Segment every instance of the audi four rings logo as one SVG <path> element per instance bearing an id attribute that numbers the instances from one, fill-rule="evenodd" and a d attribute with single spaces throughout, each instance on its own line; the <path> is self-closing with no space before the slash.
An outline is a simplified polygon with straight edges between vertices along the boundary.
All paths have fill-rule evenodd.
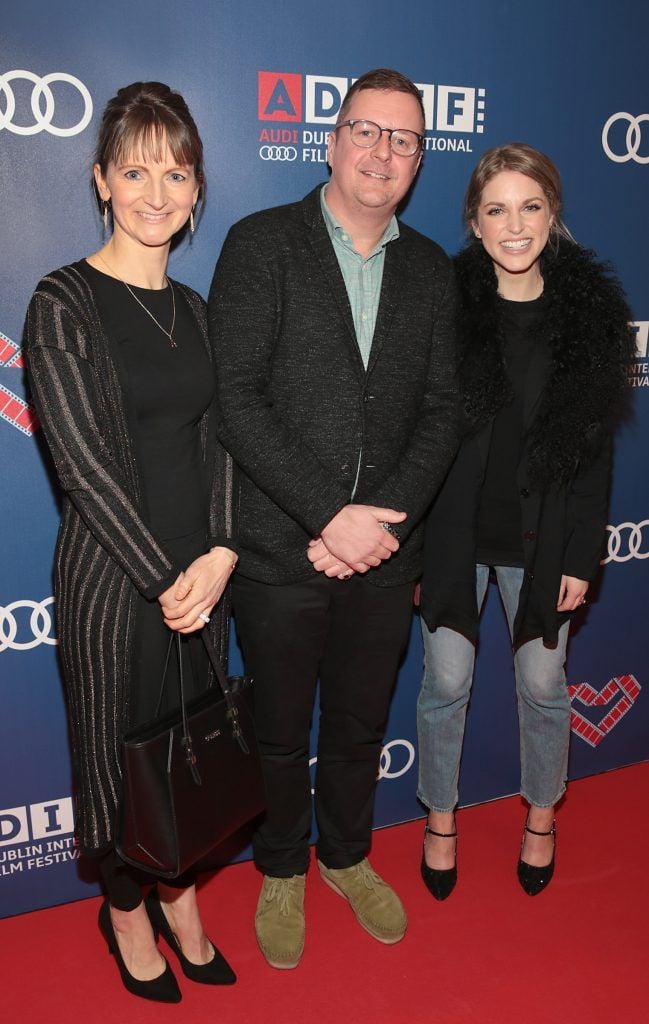
<path id="1" fill-rule="evenodd" d="M 381 755 L 379 768 L 378 779 L 386 778 L 391 779 L 400 777 L 407 773 L 413 765 L 415 758 L 415 750 L 413 744 L 403 738 L 391 741 L 384 745 Z M 405 762 L 401 763 L 402 758 L 396 759 L 395 765 L 393 765 L 393 751 L 398 747 L 404 747 L 406 752 Z"/>
<path id="2" fill-rule="evenodd" d="M 55 136 L 67 137 L 80 133 L 87 127 L 92 117 L 93 107 L 91 95 L 86 86 L 75 76 L 62 72 L 54 72 L 41 77 L 27 70 L 13 70 L 0 75 L 0 95 L 4 96 L 6 106 L 4 112 L 0 111 L 0 130 L 4 128 L 15 134 L 27 136 L 35 134 L 44 130 Z M 69 127 L 60 127 L 55 124 L 55 97 L 50 85 L 54 83 L 66 83 L 76 88 L 83 101 L 84 107 L 83 115 L 77 123 Z M 16 99 L 11 83 L 21 79 L 32 83 L 31 107 L 34 123 L 30 125 L 15 124 L 13 120 L 16 110 Z"/>
<path id="3" fill-rule="evenodd" d="M 413 765 L 415 758 L 415 748 L 410 741 L 403 739 L 396 739 L 388 742 L 382 749 L 377 780 L 386 779 L 396 779 L 406 774 Z M 317 757 L 312 757 L 309 761 L 309 766 L 312 767 L 317 764 Z M 405 755 L 400 751 L 398 758 L 395 754 L 396 747 L 405 749 Z M 312 789 L 312 795 L 316 792 Z"/>
<path id="4" fill-rule="evenodd" d="M 649 526 L 649 518 L 638 523 L 624 522 L 616 526 L 612 525 L 607 525 L 608 536 L 607 541 L 607 555 L 602 561 L 602 565 L 612 562 L 625 563 L 633 558 L 642 559 L 649 559 L 649 550 L 642 550 L 643 544 L 648 547 L 649 534 L 645 538 L 644 529 Z"/>
<path id="5" fill-rule="evenodd" d="M 292 146 L 281 146 L 265 145 L 260 148 L 259 153 L 260 157 L 266 161 L 294 161 L 297 157 L 297 149 Z"/>
<path id="6" fill-rule="evenodd" d="M 25 651 L 36 647 L 41 644 L 56 645 L 58 640 L 52 635 L 53 621 L 50 609 L 54 602 L 54 598 L 50 597 L 38 602 L 27 599 L 15 601 L 6 606 L 0 606 L 0 653 L 6 650 Z"/>
<path id="7" fill-rule="evenodd" d="M 649 164 L 649 155 L 645 156 L 639 155 L 642 131 L 641 123 L 649 121 L 649 114 L 646 113 L 634 116 L 626 112 L 618 112 L 611 115 L 606 122 L 602 131 L 602 145 L 607 156 L 613 161 L 619 163 L 625 163 L 632 160 L 640 164 Z M 609 142 L 609 131 L 614 124 L 620 120 L 628 123 L 625 139 L 626 152 L 616 153 L 611 149 Z"/>

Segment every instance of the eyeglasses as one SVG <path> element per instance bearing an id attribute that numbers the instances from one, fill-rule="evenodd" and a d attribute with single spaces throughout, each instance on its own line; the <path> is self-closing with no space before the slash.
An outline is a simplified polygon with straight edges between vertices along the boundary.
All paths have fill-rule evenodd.
<path id="1" fill-rule="evenodd" d="M 336 130 L 349 125 L 352 142 L 358 147 L 370 149 L 376 145 L 384 132 L 388 134 L 391 148 L 393 153 L 406 157 L 415 155 L 421 147 L 423 142 L 423 136 L 411 130 L 382 128 L 374 122 L 366 120 L 353 119 L 341 123 L 336 126 Z"/>

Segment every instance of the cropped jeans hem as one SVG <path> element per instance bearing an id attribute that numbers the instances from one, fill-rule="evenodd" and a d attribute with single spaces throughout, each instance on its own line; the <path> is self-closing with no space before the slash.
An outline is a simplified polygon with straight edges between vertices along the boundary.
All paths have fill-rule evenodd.
<path id="1" fill-rule="evenodd" d="M 547 808 L 554 807 L 559 801 L 565 793 L 567 787 L 565 782 L 560 789 L 555 799 L 546 803 L 535 800 L 526 792 L 521 789 L 520 796 L 532 806 L 540 808 Z"/>
<path id="2" fill-rule="evenodd" d="M 419 788 L 416 795 L 418 799 L 429 812 L 438 813 L 452 813 L 456 810 L 457 804 L 455 804 L 451 807 L 445 808 L 429 805 L 423 792 Z"/>

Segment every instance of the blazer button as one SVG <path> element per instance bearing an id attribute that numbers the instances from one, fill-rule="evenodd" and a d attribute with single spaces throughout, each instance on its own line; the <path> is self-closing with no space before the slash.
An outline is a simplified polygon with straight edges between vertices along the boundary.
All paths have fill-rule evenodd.
<path id="1" fill-rule="evenodd" d="M 340 468 L 342 473 L 346 474 L 350 472 L 350 465 L 347 463 L 343 463 Z"/>
<path id="2" fill-rule="evenodd" d="M 527 572 L 526 575 L 527 579 L 531 581 L 534 580 L 535 576 L 536 575 L 532 572 Z"/>
<path id="3" fill-rule="evenodd" d="M 524 487 L 520 491 L 520 496 L 524 498 L 528 498 L 530 496 L 530 492 L 529 489 Z"/>
<path id="4" fill-rule="evenodd" d="M 370 395 L 365 394 L 363 398 L 364 403 L 366 403 L 371 400 L 373 400 L 375 396 L 370 394 Z"/>
<path id="5" fill-rule="evenodd" d="M 529 530 L 531 531 L 526 531 L 523 536 L 525 541 L 531 541 L 535 540 L 537 535 L 535 531 Z"/>

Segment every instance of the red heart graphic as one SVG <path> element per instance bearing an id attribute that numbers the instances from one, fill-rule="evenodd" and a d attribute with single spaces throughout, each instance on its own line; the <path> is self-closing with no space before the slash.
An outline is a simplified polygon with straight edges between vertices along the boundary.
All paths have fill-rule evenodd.
<path id="1" fill-rule="evenodd" d="M 572 703 L 577 699 L 586 707 L 608 705 L 619 691 L 622 695 L 597 725 L 592 723 L 573 707 L 571 711 L 571 730 L 593 747 L 596 747 L 630 709 L 641 691 L 641 686 L 632 674 L 612 678 L 598 693 L 587 683 L 574 684 L 568 687 Z"/>

